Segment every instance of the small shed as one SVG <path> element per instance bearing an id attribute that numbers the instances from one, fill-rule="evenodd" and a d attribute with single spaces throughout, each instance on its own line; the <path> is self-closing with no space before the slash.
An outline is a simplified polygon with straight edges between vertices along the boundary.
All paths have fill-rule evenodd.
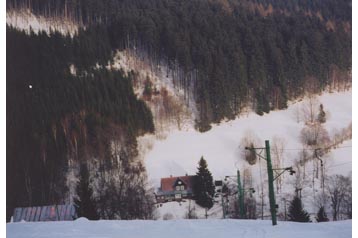
<path id="1" fill-rule="evenodd" d="M 28 222 L 49 221 L 70 221 L 76 219 L 77 215 L 75 207 L 73 204 L 66 204 L 62 205 L 52 205 L 46 206 L 24 207 L 19 207 L 14 209 L 13 222 L 19 222 L 23 220 Z"/>

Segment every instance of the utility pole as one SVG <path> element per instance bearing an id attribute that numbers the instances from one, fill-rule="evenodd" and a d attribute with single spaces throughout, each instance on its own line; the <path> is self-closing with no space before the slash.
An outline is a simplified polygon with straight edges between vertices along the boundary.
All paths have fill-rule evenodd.
<path id="1" fill-rule="evenodd" d="M 261 220 L 265 219 L 263 218 L 264 216 L 264 209 L 263 211 L 264 204 L 264 200 L 263 189 L 262 187 L 261 198 Z"/>
<path id="2" fill-rule="evenodd" d="M 237 202 L 238 208 L 239 210 L 238 215 L 240 219 L 246 219 L 246 213 L 245 209 L 244 200 L 245 191 L 250 191 L 251 193 L 255 193 L 255 190 L 252 188 L 246 189 L 242 186 L 240 176 L 240 172 L 241 171 L 237 170 L 237 175 L 235 176 L 225 176 L 225 180 L 226 182 L 227 178 L 233 177 L 237 177 L 236 178 L 237 187 L 238 191 L 232 195 L 238 194 L 238 204 Z M 226 198 L 228 199 L 228 197 Z M 226 201 L 228 202 L 228 200 Z"/>
<path id="3" fill-rule="evenodd" d="M 273 181 L 274 181 L 272 165 L 271 161 L 270 148 L 269 142 L 267 139 L 265 142 L 266 155 L 267 163 L 268 178 L 269 192 L 270 209 L 272 218 L 272 225 L 277 225 L 276 208 L 275 196 L 274 191 L 274 186 Z"/>
<path id="4" fill-rule="evenodd" d="M 296 196 L 300 198 L 301 200 L 302 198 L 301 194 L 302 188 L 297 188 L 297 186 L 295 192 L 296 190 Z"/>
<path id="5" fill-rule="evenodd" d="M 292 167 L 281 168 L 277 168 L 273 169 L 272 166 L 269 141 L 267 139 L 265 142 L 265 147 L 261 148 L 245 147 L 245 149 L 255 153 L 256 155 L 265 160 L 266 160 L 267 164 L 268 177 L 269 193 L 270 209 L 272 220 L 272 225 L 277 225 L 276 208 L 276 204 L 274 190 L 274 180 L 281 176 L 285 171 L 289 171 L 291 176 L 292 175 L 296 172 L 292 169 Z M 261 153 L 264 149 L 266 153 L 266 159 L 265 157 L 261 155 Z M 260 150 L 262 151 L 258 154 L 255 150 Z M 276 176 L 275 179 L 273 173 L 275 169 Z M 279 172 L 276 171 L 281 171 Z"/>
<path id="6" fill-rule="evenodd" d="M 240 175 L 240 171 L 238 169 L 237 172 L 237 176 L 238 192 L 238 201 L 240 218 L 243 219 L 245 219 L 244 202 L 244 190 L 241 185 Z"/>
<path id="7" fill-rule="evenodd" d="M 287 221 L 287 210 L 286 199 L 284 199 L 284 203 L 285 213 L 285 221 Z"/>
<path id="8" fill-rule="evenodd" d="M 323 161 L 320 157 L 318 153 L 319 150 L 320 152 L 321 148 L 318 148 L 314 150 L 315 156 L 319 161 L 320 159 L 321 171 L 321 186 L 323 191 L 323 195 L 325 191 L 325 183 L 324 179 L 325 181 L 324 170 L 324 166 Z M 317 170 L 318 172 L 318 167 Z"/>
<path id="9" fill-rule="evenodd" d="M 221 189 L 221 198 L 222 202 L 221 200 L 222 204 L 223 215 L 223 219 L 227 218 L 226 217 L 226 208 L 225 207 L 223 193 Z"/>

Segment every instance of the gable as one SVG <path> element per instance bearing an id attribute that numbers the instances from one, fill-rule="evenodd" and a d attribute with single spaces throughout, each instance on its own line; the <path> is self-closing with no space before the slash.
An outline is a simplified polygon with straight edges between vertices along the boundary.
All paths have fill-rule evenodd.
<path id="1" fill-rule="evenodd" d="M 184 181 L 179 178 L 177 178 L 174 183 L 173 186 L 173 187 L 178 186 L 182 186 L 183 184 L 186 188 L 187 186 L 187 185 Z"/>
<path id="2" fill-rule="evenodd" d="M 186 188 L 186 190 L 191 190 L 192 188 L 192 181 L 194 177 L 195 176 L 179 176 L 181 177 L 176 177 L 162 178 L 161 181 L 161 190 L 164 191 L 173 191 L 175 190 L 175 186 L 180 185 L 184 185 Z M 183 184 L 178 184 L 181 183 Z"/>

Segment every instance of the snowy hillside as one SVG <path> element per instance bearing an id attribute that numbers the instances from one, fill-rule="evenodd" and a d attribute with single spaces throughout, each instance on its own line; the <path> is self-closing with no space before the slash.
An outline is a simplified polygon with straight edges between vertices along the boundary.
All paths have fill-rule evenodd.
<path id="1" fill-rule="evenodd" d="M 28 10 L 23 9 L 18 11 L 6 11 L 6 23 L 10 26 L 17 28 L 17 29 L 26 31 L 28 33 L 30 32 L 30 28 L 33 32 L 37 33 L 40 31 L 46 31 L 48 34 L 52 30 L 56 30 L 64 34 L 68 34 L 72 35 L 76 34 L 78 29 L 78 25 L 71 21 L 72 20 L 61 18 L 63 19 L 55 18 L 47 18 L 40 16 L 35 16 L 32 12 Z"/>
<path id="2" fill-rule="evenodd" d="M 239 157 L 244 148 L 239 148 L 240 142 L 245 133 L 253 133 L 260 139 L 263 147 L 265 140 L 271 140 L 276 136 L 284 139 L 285 143 L 285 154 L 287 166 L 291 165 L 292 161 L 296 156 L 298 150 L 302 149 L 302 145 L 299 139 L 301 129 L 305 126 L 302 119 L 297 123 L 297 113 L 306 101 L 302 101 L 297 103 L 292 104 L 287 110 L 271 112 L 262 116 L 252 113 L 241 117 L 233 121 L 223 122 L 219 125 L 214 125 L 212 129 L 205 133 L 198 132 L 193 129 L 182 131 L 177 130 L 173 132 L 164 140 L 158 140 L 154 142 L 153 149 L 146 155 L 146 165 L 150 177 L 158 186 L 160 177 L 165 177 L 169 175 L 178 176 L 186 174 L 184 173 L 192 174 L 196 172 L 197 163 L 202 155 L 208 162 L 209 168 L 215 178 L 219 179 L 227 175 L 235 175 L 236 169 L 248 165 Z M 326 93 L 318 97 L 318 101 L 322 103 L 330 115 L 325 124 L 326 128 L 331 136 L 336 131 L 347 127 L 352 122 L 352 94 L 350 90 L 349 92 L 330 93 Z M 331 155 L 335 163 L 339 164 L 341 159 L 347 162 L 351 161 L 351 150 L 350 146 L 335 150 Z M 342 173 L 346 174 L 351 166 L 347 165 L 344 170 L 339 169 L 336 173 Z M 350 141 L 343 145 L 350 145 Z"/>
<path id="3" fill-rule="evenodd" d="M 26 223 L 7 223 L 7 238 L 43 238 L 47 237 L 56 238 L 63 238 L 67 237 L 76 238 L 109 238 L 113 237 L 130 238 L 160 238 L 168 237 L 168 233 L 173 238 L 191 237 L 192 238 L 217 238 L 221 237 L 264 238 L 303 238 L 301 237 L 310 238 L 345 238 L 352 237 L 352 221 L 350 220 L 336 222 L 316 223 L 305 223 L 279 222 L 277 226 L 272 226 L 270 221 L 234 220 L 187 220 L 165 221 L 143 221 L 139 220 L 133 221 L 89 221 L 83 218 L 81 218 L 73 222 L 48 222 Z"/>
<path id="4" fill-rule="evenodd" d="M 205 133 L 198 132 L 193 129 L 176 130 L 169 134 L 165 140 L 156 140 L 151 144 L 145 157 L 145 161 L 150 180 L 155 187 L 159 187 L 160 178 L 170 176 L 181 176 L 187 174 L 196 174 L 197 164 L 202 155 L 207 160 L 209 168 L 216 180 L 223 179 L 227 175 L 235 175 L 237 170 L 249 169 L 252 175 L 254 189 L 260 189 L 260 183 L 266 185 L 265 174 L 265 163 L 261 162 L 262 172 L 257 164 L 251 167 L 243 158 L 244 148 L 239 144 L 247 134 L 258 139 L 258 144 L 264 147 L 264 140 L 270 140 L 272 146 L 274 141 L 279 138 L 283 145 L 283 160 L 282 167 L 293 166 L 298 159 L 303 146 L 300 140 L 300 134 L 305 125 L 302 112 L 309 100 L 307 98 L 299 102 L 292 103 L 287 110 L 271 112 L 262 116 L 252 113 L 242 116 L 233 121 L 223 122 L 219 125 L 214 125 L 212 129 Z M 317 97 L 316 105 L 323 104 L 327 115 L 327 122 L 323 124 L 332 141 L 335 134 L 349 127 L 352 121 L 352 94 L 350 90 L 345 92 L 325 93 Z M 337 145 L 323 157 L 326 171 L 326 175 L 341 174 L 347 177 L 351 172 L 351 164 L 352 158 L 351 139 L 347 138 L 343 143 Z M 316 212 L 314 205 L 315 193 L 319 192 L 319 181 L 315 187 L 304 186 L 302 194 L 307 196 L 304 202 L 310 213 Z M 282 190 L 282 194 L 277 197 L 278 203 L 284 198 L 289 200 L 294 193 L 294 176 L 285 175 L 286 177 Z M 153 140 L 153 136 L 145 136 L 139 139 L 141 149 L 144 142 L 148 143 L 148 137 Z M 308 164 L 307 171 L 308 176 L 312 176 L 312 165 Z M 281 210 L 284 205 L 280 204 Z M 260 172 L 263 173 L 260 178 Z"/>

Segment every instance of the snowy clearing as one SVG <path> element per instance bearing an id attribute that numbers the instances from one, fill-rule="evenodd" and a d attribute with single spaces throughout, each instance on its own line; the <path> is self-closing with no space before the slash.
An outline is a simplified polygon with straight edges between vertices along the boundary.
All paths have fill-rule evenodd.
<path id="1" fill-rule="evenodd" d="M 296 160 L 299 151 L 302 147 L 300 140 L 300 133 L 305 124 L 301 117 L 297 123 L 297 111 L 301 110 L 305 100 L 289 106 L 288 110 L 277 111 L 273 111 L 263 116 L 260 116 L 254 113 L 243 115 L 233 121 L 223 122 L 219 125 L 214 125 L 212 129 L 205 133 L 200 133 L 194 129 L 178 130 L 171 132 L 167 138 L 163 140 L 156 140 L 153 144 L 151 150 L 145 155 L 145 161 L 147 170 L 152 183 L 158 186 L 161 177 L 166 177 L 170 175 L 177 176 L 181 176 L 186 173 L 193 174 L 196 172 L 197 163 L 202 155 L 207 160 L 209 168 L 215 179 L 220 179 L 227 175 L 234 175 L 237 168 L 241 168 L 249 165 L 240 158 L 243 148 L 239 148 L 240 141 L 248 132 L 254 134 L 261 140 L 260 142 L 264 147 L 264 140 L 272 140 L 275 136 L 284 139 L 285 143 L 285 165 L 290 166 L 295 158 Z M 323 104 L 325 109 L 329 115 L 327 121 L 324 125 L 331 137 L 335 132 L 347 127 L 352 121 L 352 91 L 345 92 L 325 93 L 317 97 L 319 103 Z M 351 147 L 345 147 L 333 151 L 330 155 L 336 164 L 351 162 L 352 152 Z M 342 170 L 338 166 L 337 173 L 345 175 L 350 172 L 351 164 L 349 164 Z M 352 142 L 348 141 L 343 146 L 350 146 Z"/>
<path id="2" fill-rule="evenodd" d="M 345 238 L 352 237 L 352 221 L 350 220 L 336 222 L 318 223 L 308 223 L 278 222 L 278 226 L 272 226 L 271 221 L 247 220 L 182 220 L 160 221 L 144 221 L 140 220 L 130 221 L 89 221 L 83 218 L 81 218 L 73 222 L 46 222 L 24 223 L 7 223 L 7 238 L 43 238 L 47 237 L 56 238 L 64 238 L 68 237 L 75 238 L 108 238 L 112 237 L 131 238 L 157 238 L 166 237 L 170 234 L 170 238 L 180 238 L 187 237 L 194 238 L 198 237 L 213 238 L 225 237 L 229 238 L 233 237 L 248 238 L 303 238 Z"/>
<path id="3" fill-rule="evenodd" d="M 258 145 L 264 146 L 265 140 L 270 140 L 272 150 L 275 138 L 279 138 L 284 144 L 282 168 L 296 165 L 303 147 L 300 137 L 301 131 L 305 126 L 302 112 L 308 101 L 307 98 L 295 103 L 291 103 L 287 110 L 273 111 L 263 117 L 251 112 L 236 119 L 216 125 L 209 132 L 201 133 L 192 128 L 170 131 L 165 139 L 161 140 L 149 135 L 139 138 L 139 149 L 144 156 L 147 170 L 151 184 L 157 188 L 162 177 L 175 176 L 191 175 L 196 173 L 199 159 L 202 155 L 207 160 L 209 169 L 212 173 L 215 180 L 220 180 L 227 176 L 235 175 L 238 168 L 242 173 L 247 168 L 252 175 L 252 187 L 257 191 L 264 191 L 267 195 L 267 175 L 265 171 L 266 162 L 262 161 L 250 166 L 243 158 L 244 148 L 240 147 L 241 140 L 249 133 L 259 139 Z M 316 171 L 314 165 L 314 161 L 310 161 L 305 168 L 306 179 L 297 184 L 297 176 L 283 175 L 285 179 L 280 192 L 276 193 L 276 201 L 279 206 L 278 212 L 283 214 L 286 201 L 290 200 L 294 195 L 296 187 L 301 187 L 305 209 L 313 216 L 317 211 L 317 201 L 322 190 L 320 178 L 316 178 L 315 184 L 311 182 Z M 322 103 L 327 113 L 327 121 L 323 125 L 332 141 L 336 134 L 349 127 L 352 122 L 352 91 L 325 93 L 317 97 L 317 107 Z M 322 157 L 327 176 L 338 174 L 348 177 L 352 172 L 352 140 L 348 138 L 336 146 L 327 154 Z M 187 211 L 186 204 L 180 206 L 175 205 L 164 205 L 157 209 L 161 219 L 169 210 L 173 209 L 173 219 L 182 219 Z M 216 218 L 220 217 L 218 210 L 217 214 L 209 214 L 209 218 Z M 269 208 L 265 205 L 264 210 L 265 215 L 269 216 Z M 254 194 L 256 201 L 260 201 L 259 192 Z M 202 218 L 202 213 L 199 208 L 198 215 Z"/>

